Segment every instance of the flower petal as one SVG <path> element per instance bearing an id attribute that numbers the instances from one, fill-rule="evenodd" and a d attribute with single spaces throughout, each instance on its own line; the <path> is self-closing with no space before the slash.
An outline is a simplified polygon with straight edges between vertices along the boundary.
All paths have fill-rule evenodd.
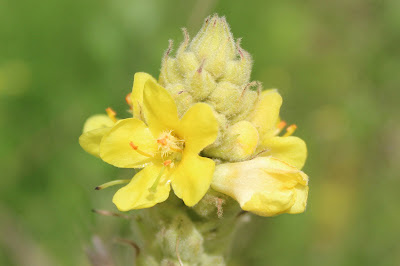
<path id="1" fill-rule="evenodd" d="M 307 203 L 308 194 L 309 188 L 308 186 L 296 186 L 296 200 L 294 204 L 287 212 L 293 214 L 301 213 L 305 211 Z"/>
<path id="2" fill-rule="evenodd" d="M 101 128 L 92 130 L 82 134 L 79 138 L 79 143 L 82 148 L 87 152 L 97 157 L 100 157 L 99 152 L 100 154 L 100 144 L 103 137 L 106 134 L 111 130 L 111 126 L 107 128 Z"/>
<path id="3" fill-rule="evenodd" d="M 264 192 L 260 192 L 253 194 L 250 200 L 246 202 L 241 206 L 243 210 L 249 211 L 258 215 L 266 217 L 270 217 L 282 213 L 289 208 L 295 203 L 295 192 L 292 190 L 274 190 L 272 191 Z"/>
<path id="4" fill-rule="evenodd" d="M 144 122 L 135 118 L 120 120 L 103 138 L 100 145 L 100 157 L 106 162 L 118 167 L 127 168 L 141 168 L 154 159 L 149 157 L 144 156 L 136 151 L 130 146 L 130 142 L 137 146 L 140 150 L 153 155 L 157 150 L 156 142 L 149 129 Z"/>
<path id="5" fill-rule="evenodd" d="M 83 130 L 83 134 L 79 137 L 79 142 L 82 148 L 87 152 L 99 158 L 100 143 L 104 135 L 110 131 L 114 123 L 107 115 L 99 114 L 98 115 L 94 115 L 87 119 L 84 125 Z"/>
<path id="6" fill-rule="evenodd" d="M 306 160 L 307 154 L 307 148 L 305 142 L 301 139 L 297 137 L 291 136 L 286 137 L 279 137 L 265 138 L 263 139 L 259 148 L 261 150 L 267 150 L 259 156 L 271 156 L 275 158 L 279 159 L 299 169 L 303 167 Z"/>
<path id="7" fill-rule="evenodd" d="M 133 86 L 132 90 L 131 97 L 133 108 L 133 114 L 135 118 L 142 120 L 144 119 L 143 112 L 143 92 L 145 83 L 149 80 L 156 82 L 156 80 L 149 74 L 142 72 L 137 72 L 139 73 L 135 73 L 134 78 Z"/>
<path id="8" fill-rule="evenodd" d="M 128 211 L 134 209 L 139 209 L 152 207 L 156 204 L 164 201 L 168 198 L 170 190 L 170 185 L 166 178 L 166 173 L 162 176 L 158 185 L 154 193 L 149 191 L 155 181 L 162 170 L 162 164 L 156 165 L 151 164 L 142 170 L 133 177 L 129 184 L 123 187 L 116 192 L 113 198 L 113 202 L 117 207 L 121 211 Z"/>
<path id="9" fill-rule="evenodd" d="M 149 80 L 145 83 L 143 95 L 143 100 L 145 108 L 145 117 L 148 125 L 154 136 L 158 136 L 162 131 L 169 130 L 175 130 L 177 127 L 179 122 L 176 105 L 172 97 L 167 90 L 162 87 L 157 83 L 151 80 Z"/>
<path id="10" fill-rule="evenodd" d="M 217 137 L 219 128 L 218 123 L 213 113 L 212 108 L 208 104 L 202 103 L 198 103 L 193 106 L 185 113 L 180 122 L 177 132 L 178 135 L 185 140 L 185 148 L 196 154 L 200 152 L 203 148 L 213 143 Z"/>
<path id="11" fill-rule="evenodd" d="M 89 131 L 97 129 L 102 128 L 112 127 L 114 125 L 114 121 L 112 121 L 109 117 L 109 116 L 102 114 L 96 114 L 98 115 L 94 115 L 88 118 L 85 123 L 83 129 L 83 133 L 85 133 Z"/>
<path id="12" fill-rule="evenodd" d="M 208 190 L 210 186 L 212 180 L 213 174 L 215 167 L 214 161 L 208 158 L 201 157 L 196 154 L 190 152 L 186 152 L 183 156 L 181 161 L 171 177 L 172 181 L 172 186 L 176 195 L 183 200 L 186 205 L 190 207 L 195 205 L 201 200 Z"/>
<path id="13" fill-rule="evenodd" d="M 274 133 L 277 124 L 279 120 L 279 111 L 282 104 L 282 98 L 277 90 L 268 90 L 262 92 L 259 100 L 255 107 L 254 111 L 249 115 L 248 121 L 252 122 L 257 129 L 260 136 L 269 135 L 270 137 Z"/>
<path id="14" fill-rule="evenodd" d="M 301 210 L 297 205 L 302 206 L 304 203 L 304 199 L 297 191 L 302 190 L 307 186 L 308 177 L 301 171 L 281 161 L 271 157 L 259 157 L 253 160 L 236 163 L 221 164 L 216 167 L 211 187 L 219 192 L 229 195 L 238 201 L 243 210 L 252 212 L 262 216 L 271 216 L 286 212 L 290 212 L 292 207 L 294 208 L 293 212 Z M 303 202 L 297 203 L 298 200 Z"/>

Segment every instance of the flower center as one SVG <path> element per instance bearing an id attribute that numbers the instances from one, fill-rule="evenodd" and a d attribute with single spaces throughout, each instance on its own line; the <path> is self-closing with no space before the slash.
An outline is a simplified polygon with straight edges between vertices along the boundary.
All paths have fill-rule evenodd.
<path id="1" fill-rule="evenodd" d="M 162 132 L 157 140 L 158 148 L 161 154 L 162 159 L 169 159 L 173 161 L 176 160 L 180 160 L 182 152 L 183 152 L 184 144 L 184 140 L 182 140 L 176 137 L 173 133 L 173 131 L 166 131 Z"/>
<path id="2" fill-rule="evenodd" d="M 162 176 L 164 172 L 167 167 L 172 168 L 174 167 L 174 162 L 181 160 L 184 147 L 184 140 L 180 139 L 174 135 L 172 130 L 168 130 L 170 131 L 165 131 L 160 134 L 156 141 L 162 162 L 162 167 L 152 186 L 148 189 L 151 193 L 155 193 L 160 182 Z M 155 154 L 151 154 L 141 149 L 131 141 L 129 144 L 132 149 L 143 156 L 155 159 L 159 157 Z"/>

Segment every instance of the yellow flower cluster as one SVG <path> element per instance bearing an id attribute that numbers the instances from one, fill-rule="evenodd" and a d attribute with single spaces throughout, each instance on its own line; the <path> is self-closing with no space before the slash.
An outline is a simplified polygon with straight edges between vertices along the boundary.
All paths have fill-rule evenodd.
<path id="1" fill-rule="evenodd" d="M 129 182 L 115 194 L 113 201 L 119 209 L 123 211 L 150 207 L 167 199 L 172 185 L 173 191 L 188 207 L 197 204 L 207 192 L 210 187 L 237 200 L 243 210 L 248 211 L 264 216 L 271 216 L 283 213 L 299 213 L 305 210 L 308 192 L 308 176 L 301 171 L 307 156 L 307 150 L 304 141 L 292 135 L 296 128 L 295 124 L 287 127 L 285 134 L 279 136 L 287 124 L 278 117 L 283 98 L 276 90 L 262 91 L 260 82 L 250 82 L 251 64 L 251 56 L 236 43 L 224 18 L 214 16 L 207 19 L 199 33 L 190 41 L 188 34 L 184 31 L 185 38 L 178 50 L 175 58 L 171 58 L 171 46 L 167 51 L 163 61 L 159 82 L 146 73 L 135 73 L 132 93 L 126 98 L 132 108 L 133 118 L 117 120 L 115 112 L 107 108 L 107 115 L 96 115 L 87 120 L 80 141 L 81 146 L 88 152 L 115 166 L 125 168 L 143 168 Z M 102 186 L 128 182 L 124 180 L 116 180 Z"/>

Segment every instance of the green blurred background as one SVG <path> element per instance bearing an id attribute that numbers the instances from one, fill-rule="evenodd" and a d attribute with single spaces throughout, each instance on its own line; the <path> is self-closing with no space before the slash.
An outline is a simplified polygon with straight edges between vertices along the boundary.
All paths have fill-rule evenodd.
<path id="1" fill-rule="evenodd" d="M 240 265 L 400 265 L 400 111 L 400 0 L 347 0 L 325 1 L 262 0 L 254 1 L 228 0 L 50 0 L 30 1 L 0 0 L 0 265 L 88 265 L 84 250 L 93 234 L 100 234 L 106 243 L 116 249 L 111 237 L 126 232 L 127 222 L 116 218 L 99 216 L 91 212 L 92 208 L 116 210 L 110 201 L 115 188 L 99 192 L 92 190 L 95 186 L 112 179 L 130 177 L 132 173 L 114 168 L 87 154 L 79 147 L 78 140 L 85 119 L 95 113 L 102 113 L 109 105 L 122 115 L 126 111 L 124 96 L 130 91 L 134 72 L 143 71 L 158 76 L 161 58 L 171 38 L 177 45 L 182 39 L 180 28 L 187 27 L 192 36 L 197 32 L 206 16 L 216 12 L 227 17 L 235 37 L 243 37 L 242 46 L 254 56 L 252 79 L 262 81 L 266 88 L 277 87 L 284 98 L 281 116 L 289 123 L 296 123 L 299 127 L 296 134 L 308 142 L 309 156 L 304 170 L 310 177 L 310 194 L 307 212 L 299 215 L 283 215 L 272 218 L 256 217 L 243 228 L 236 242 L 234 253 Z"/>

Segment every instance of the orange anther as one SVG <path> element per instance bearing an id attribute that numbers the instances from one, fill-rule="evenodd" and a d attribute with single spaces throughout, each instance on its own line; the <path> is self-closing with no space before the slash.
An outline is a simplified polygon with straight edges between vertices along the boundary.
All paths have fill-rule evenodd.
<path id="1" fill-rule="evenodd" d="M 279 122 L 277 126 L 278 129 L 282 130 L 287 124 L 286 122 L 282 120 L 282 121 Z"/>
<path id="2" fill-rule="evenodd" d="M 172 160 L 167 160 L 163 162 L 163 165 L 166 166 L 170 165 L 172 162 Z"/>
<path id="3" fill-rule="evenodd" d="M 112 108 L 108 107 L 109 108 L 105 108 L 107 109 L 105 110 L 110 119 L 115 123 L 116 121 L 117 123 L 116 114 L 117 114 Z"/>
<path id="4" fill-rule="evenodd" d="M 279 122 L 277 126 L 277 128 L 275 132 L 275 135 L 277 135 L 284 129 L 287 124 L 286 122 L 282 120 L 282 121 Z"/>
<path id="5" fill-rule="evenodd" d="M 126 101 L 129 106 L 133 106 L 132 105 L 131 93 L 128 93 L 125 98 Z"/>
<path id="6" fill-rule="evenodd" d="M 297 128 L 298 127 L 294 124 L 290 125 L 286 130 L 286 133 L 282 136 L 285 137 L 292 135 Z"/>
<path id="7" fill-rule="evenodd" d="M 132 141 L 128 144 L 133 148 L 131 149 L 137 150 L 138 148 L 138 146 L 134 145 L 134 143 Z"/>
<path id="8" fill-rule="evenodd" d="M 167 146 L 167 143 L 166 138 L 161 138 L 163 139 L 158 139 L 157 142 L 158 143 L 165 146 L 166 144 Z"/>

